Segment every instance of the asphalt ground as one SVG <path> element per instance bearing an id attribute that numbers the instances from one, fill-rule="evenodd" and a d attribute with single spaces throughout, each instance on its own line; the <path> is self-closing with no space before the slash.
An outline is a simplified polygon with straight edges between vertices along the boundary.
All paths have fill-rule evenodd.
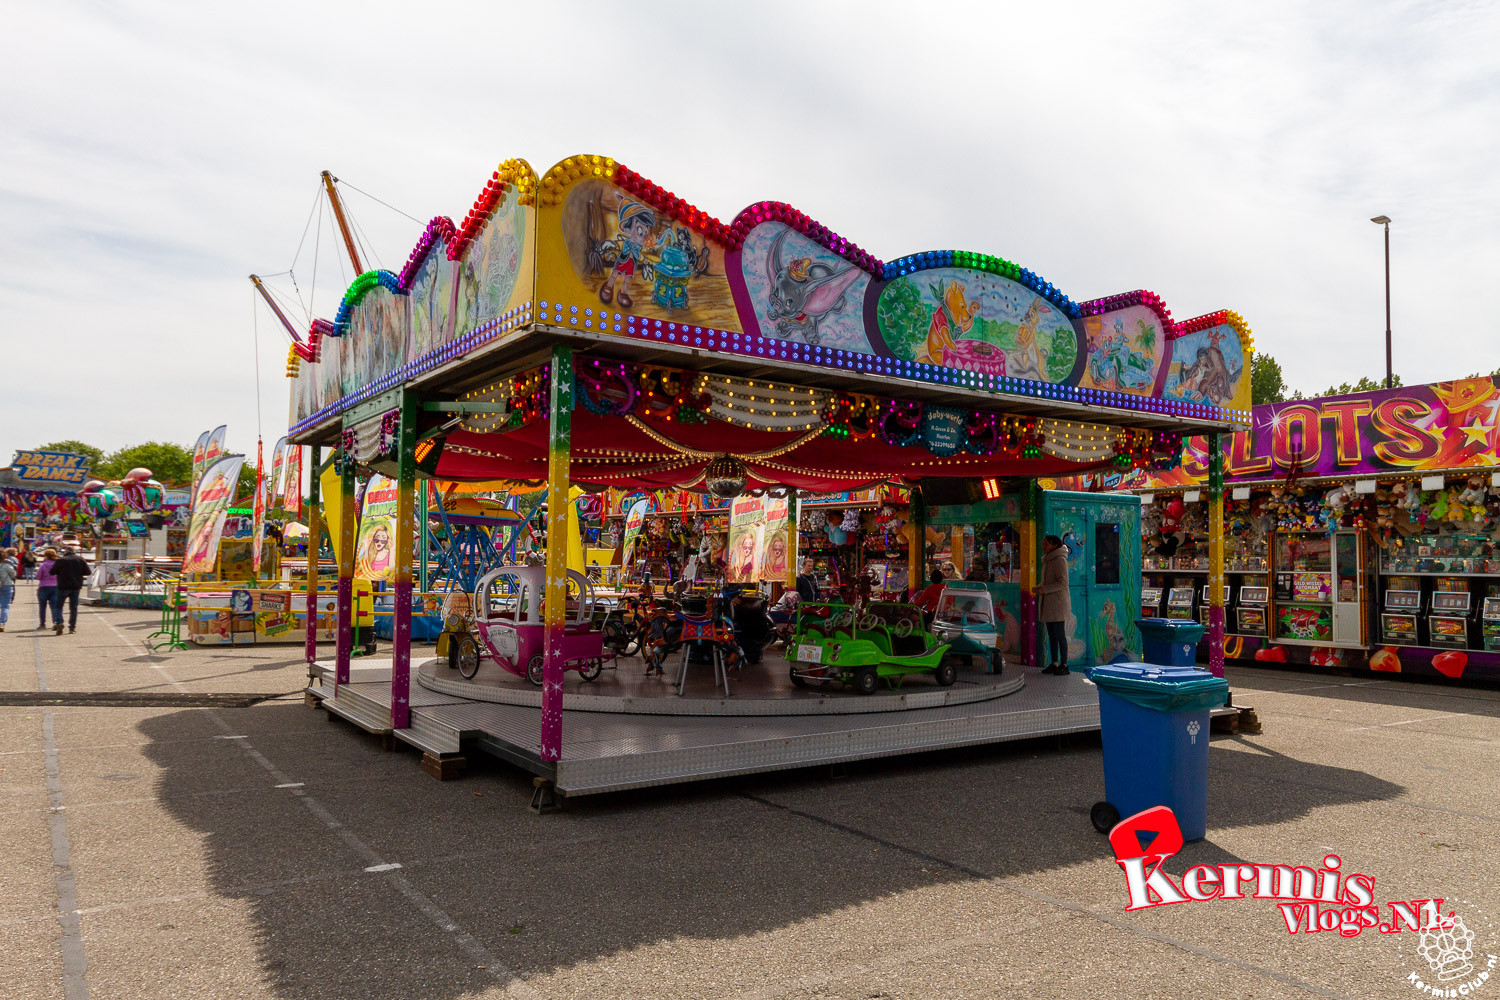
<path id="1" fill-rule="evenodd" d="M 554 816 L 529 812 L 530 776 L 479 758 L 461 780 L 439 783 L 418 768 L 416 758 L 301 703 L 305 669 L 296 646 L 208 648 L 152 655 L 140 643 L 157 616 L 119 609 L 85 609 L 76 636 L 35 632 L 25 586 L 0 643 L 0 692 L 58 692 L 56 703 L 0 704 L 0 994 L 7 998 L 395 998 L 528 997 L 851 998 L 1423 996 L 1404 979 L 1412 969 L 1434 982 L 1411 934 L 1289 935 L 1274 904 L 1251 899 L 1206 901 L 1127 912 L 1125 878 L 1086 813 L 1103 792 L 1097 739 L 1046 740 L 945 753 L 576 800 Z M 1379 679 L 1232 667 L 1236 698 L 1257 708 L 1265 733 L 1212 740 L 1209 835 L 1163 865 L 1176 878 L 1192 865 L 1243 862 L 1317 866 L 1329 852 L 1374 878 L 1377 901 L 1445 896 L 1476 932 L 1474 975 L 1500 947 L 1500 691 Z M 182 695 L 264 695 L 250 707 L 183 707 Z M 130 691 L 133 704 L 94 704 L 89 695 Z M 1500 981 L 1471 993 L 1500 996 Z"/>

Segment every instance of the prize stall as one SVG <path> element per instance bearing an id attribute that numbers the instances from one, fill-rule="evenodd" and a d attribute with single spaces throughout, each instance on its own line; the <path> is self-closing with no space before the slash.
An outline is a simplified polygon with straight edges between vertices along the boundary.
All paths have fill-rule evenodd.
<path id="1" fill-rule="evenodd" d="M 290 347 L 291 443 L 311 448 L 311 467 L 332 470 L 319 484 L 339 551 L 354 550 L 356 482 L 373 473 L 394 480 L 394 635 L 387 683 L 352 683 L 354 559 L 338 559 L 335 655 L 312 663 L 323 679 L 310 690 L 331 711 L 424 748 L 436 774 L 464 748 L 480 748 L 531 769 L 559 791 L 573 794 L 1096 726 L 1094 693 L 1080 678 L 1025 676 L 1036 647 L 1035 585 L 1041 534 L 1074 531 L 1091 566 L 1115 561 L 1097 585 L 1117 590 L 1102 639 L 1083 641 L 1079 664 L 1133 652 L 1126 630 L 1139 594 L 1123 564 L 1134 503 L 1023 504 L 1014 518 L 952 515 L 948 558 L 985 577 L 958 585 L 930 635 L 895 602 L 869 602 L 854 628 L 880 665 L 798 676 L 805 651 L 840 656 L 840 642 L 793 645 L 788 664 L 745 666 L 714 623 L 684 621 L 684 643 L 714 646 L 713 656 L 682 659 L 669 684 L 605 670 L 589 634 L 594 585 L 568 564 L 567 502 L 547 505 L 540 573 L 494 570 L 478 583 L 472 622 L 456 621 L 447 659 L 413 663 L 410 639 L 418 481 L 507 481 L 545 486 L 549 498 L 621 490 L 622 563 L 634 570 L 638 538 L 664 536 L 638 558 L 671 579 L 722 530 L 725 581 L 795 576 L 795 537 L 835 529 L 861 542 L 829 574 L 859 579 L 881 561 L 881 594 L 917 588 L 929 562 L 923 496 L 986 483 L 998 498 L 1037 492 L 1036 482 L 1101 469 L 1166 469 L 1178 463 L 1185 434 L 1227 435 L 1247 419 L 1250 332 L 1234 312 L 1176 321 L 1155 293 L 1135 292 L 1078 302 L 1029 269 L 987 254 L 930 250 L 885 263 L 784 203 L 759 202 L 724 224 L 607 157 L 575 156 L 539 176 L 522 160 L 502 162 L 461 224 L 434 218 L 401 270 L 361 273 L 331 320 L 319 320 Z M 1001 588 L 1019 630 L 1019 657 L 954 688 L 950 665 L 902 666 L 942 655 L 940 644 L 912 656 L 894 650 L 928 642 L 987 641 L 963 624 L 990 606 L 989 583 Z M 837 525 L 811 503 L 798 516 L 790 501 L 836 493 Z M 957 705 L 973 706 L 962 737 L 935 714 Z M 1005 697 L 1033 684 L 1041 701 L 1020 712 Z M 1217 516 L 1206 533 L 1212 560 L 1224 540 Z M 660 510 L 684 494 L 698 497 L 696 509 Z M 564 721 L 582 734 L 576 747 L 563 741 Z M 1222 606 L 1211 607 L 1214 636 L 1222 634 Z M 894 725 L 872 713 L 912 712 Z M 314 540 L 325 527 L 315 512 L 308 525 Z M 931 507 L 973 507 L 970 496 Z"/>
<path id="2" fill-rule="evenodd" d="M 1474 678 L 1500 677 L 1500 441 L 1494 436 L 1500 405 L 1500 379 L 1483 377 L 1254 407 L 1253 427 L 1221 444 L 1227 484 L 1224 599 L 1227 615 L 1226 649 L 1229 656 L 1261 661 Z M 1201 613 L 1207 593 L 1207 442 L 1189 437 L 1177 470 L 1087 477 L 1089 488 L 1134 490 L 1143 499 L 1143 614 L 1189 618 Z"/>

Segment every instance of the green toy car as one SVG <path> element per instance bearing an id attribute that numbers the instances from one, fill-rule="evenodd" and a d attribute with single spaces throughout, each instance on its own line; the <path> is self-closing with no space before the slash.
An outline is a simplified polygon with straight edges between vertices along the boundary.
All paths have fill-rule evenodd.
<path id="1" fill-rule="evenodd" d="M 854 608 L 844 604 L 808 603 L 799 606 L 794 632 L 787 646 L 791 681 L 798 687 L 839 681 L 863 695 L 874 694 L 882 678 L 893 687 L 910 674 L 932 674 L 938 686 L 951 686 L 957 679 L 956 665 L 944 659 L 949 647 L 924 629 L 922 610 L 911 605 L 884 602 L 868 604 L 856 619 Z"/>

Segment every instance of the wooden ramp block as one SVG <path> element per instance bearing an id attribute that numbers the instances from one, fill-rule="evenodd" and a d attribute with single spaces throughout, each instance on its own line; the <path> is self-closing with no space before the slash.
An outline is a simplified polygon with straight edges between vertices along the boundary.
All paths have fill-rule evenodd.
<path id="1" fill-rule="evenodd" d="M 422 769 L 439 781 L 451 780 L 460 777 L 466 767 L 466 758 L 461 755 L 451 755 L 437 756 L 430 753 L 424 753 L 421 763 Z"/>

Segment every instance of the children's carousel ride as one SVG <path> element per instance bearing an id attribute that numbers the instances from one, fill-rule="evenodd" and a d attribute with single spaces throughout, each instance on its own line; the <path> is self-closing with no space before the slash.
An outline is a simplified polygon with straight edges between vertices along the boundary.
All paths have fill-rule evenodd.
<path id="1" fill-rule="evenodd" d="M 413 687 L 410 628 L 416 483 L 421 479 L 530 482 L 561 498 L 571 489 L 692 490 L 715 495 L 837 493 L 893 483 L 913 491 L 909 584 L 927 577 L 923 506 L 958 485 L 984 483 L 985 496 L 1031 497 L 1037 480 L 1093 470 L 1157 467 L 1177 462 L 1185 435 L 1225 435 L 1241 424 L 1248 406 L 1251 337 L 1238 315 L 1226 311 L 1176 321 L 1159 296 L 1142 290 L 1078 302 L 1029 269 L 981 252 L 924 251 L 885 262 L 782 202 L 756 202 L 725 224 L 608 157 L 576 155 L 539 176 L 521 159 L 501 163 L 462 222 L 434 218 L 399 272 L 366 270 L 349 287 L 335 317 L 292 332 L 290 440 L 313 449 L 311 468 L 336 449 L 340 515 L 329 531 L 352 542 L 354 479 L 374 469 L 397 483 L 394 641 L 389 685 L 349 685 L 353 568 L 340 564 L 338 646 L 314 692 L 329 707 L 445 756 L 474 740 L 573 792 L 726 773 L 731 757 L 741 771 L 799 763 L 895 751 L 872 732 L 844 741 L 802 733 L 750 749 L 736 742 L 757 735 L 709 725 L 669 747 L 645 729 L 631 746 L 657 745 L 661 755 L 626 766 L 604 736 L 570 759 L 563 741 L 564 704 L 593 706 L 596 695 L 565 684 L 565 671 L 591 671 L 601 652 L 576 638 L 586 616 L 569 598 L 565 502 L 549 505 L 541 572 L 493 576 L 477 606 L 492 641 L 458 643 L 480 682 L 479 656 L 541 678 L 533 709 L 504 702 L 493 720 L 462 730 L 444 705 L 413 704 L 417 688 L 439 691 L 435 664 L 420 665 Z M 922 651 L 903 652 L 918 627 L 904 610 L 865 611 L 845 628 L 876 650 L 875 679 L 911 655 L 934 657 L 922 670 L 945 681 L 943 648 L 965 643 L 986 652 L 983 598 L 957 590 L 949 636 L 921 634 Z M 1038 511 L 1024 498 L 1016 523 L 1022 662 L 1035 660 Z M 914 715 L 899 744 L 907 750 L 952 740 Z M 741 713 L 742 684 L 691 709 L 707 716 Z M 1006 713 L 994 707 L 965 739 L 1010 738 Z M 837 711 L 842 699 L 792 691 L 788 712 Z M 917 692 L 877 691 L 861 702 L 913 709 Z M 765 530 L 735 551 L 749 567 Z M 925 694 L 956 698 L 962 689 L 932 686 Z M 1210 525 L 1209 545 L 1223 545 L 1220 519 Z M 533 724 L 539 739 L 516 742 L 515 732 Z M 570 713 L 570 724 L 588 728 L 587 713 Z M 444 681 L 444 697 L 466 698 Z"/>

